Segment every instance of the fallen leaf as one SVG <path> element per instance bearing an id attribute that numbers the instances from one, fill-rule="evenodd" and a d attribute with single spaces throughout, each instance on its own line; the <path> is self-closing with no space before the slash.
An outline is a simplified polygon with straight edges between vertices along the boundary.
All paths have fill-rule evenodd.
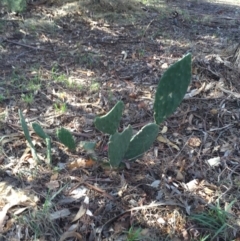
<path id="1" fill-rule="evenodd" d="M 189 137 L 188 144 L 189 146 L 193 147 L 197 147 L 201 145 L 201 140 L 197 137 L 191 137 L 190 139 Z"/>
<path id="2" fill-rule="evenodd" d="M 73 222 L 77 221 L 78 220 L 84 215 L 85 215 L 85 214 L 87 210 L 85 206 L 83 205 L 81 205 L 79 211 L 78 212 L 72 221 Z"/>
<path id="3" fill-rule="evenodd" d="M 91 158 L 87 159 L 83 158 L 80 158 L 76 160 L 71 162 L 67 165 L 67 168 L 70 170 L 81 168 L 90 168 L 94 166 L 95 164 L 96 166 L 96 161 L 95 161 Z"/>
<path id="4" fill-rule="evenodd" d="M 66 217 L 70 215 L 72 213 L 68 210 L 70 209 L 63 209 L 61 210 L 60 210 L 50 214 L 50 219 L 53 220 L 54 220 Z"/>
<path id="5" fill-rule="evenodd" d="M 221 164 L 221 160 L 220 157 L 213 157 L 215 158 L 208 159 L 207 162 L 209 165 L 213 167 L 218 166 Z"/>
<path id="6" fill-rule="evenodd" d="M 79 233 L 75 232 L 66 232 L 64 233 L 63 233 L 59 241 L 63 241 L 69 238 L 76 238 L 81 241 L 83 241 L 83 238 Z"/>
<path id="7" fill-rule="evenodd" d="M 57 189 L 59 186 L 59 182 L 55 180 L 51 181 L 45 184 L 46 186 L 47 187 L 51 190 Z"/>
<path id="8" fill-rule="evenodd" d="M 178 146 L 173 143 L 166 138 L 161 135 L 160 134 L 157 138 L 158 141 L 166 144 L 171 146 L 177 150 L 179 151 L 180 150 Z"/>

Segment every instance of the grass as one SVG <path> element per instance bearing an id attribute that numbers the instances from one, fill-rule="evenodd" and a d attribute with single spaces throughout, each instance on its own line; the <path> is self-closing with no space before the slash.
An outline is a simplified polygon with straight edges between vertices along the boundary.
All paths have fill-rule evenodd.
<path id="1" fill-rule="evenodd" d="M 137 228 L 137 229 L 132 226 L 131 226 L 127 233 L 127 241 L 136 241 L 141 240 L 141 236 L 142 236 L 141 234 L 142 230 L 141 228 Z"/>
<path id="2" fill-rule="evenodd" d="M 28 227 L 33 234 L 35 240 L 36 240 L 41 237 L 43 237 L 47 235 L 53 237 L 58 237 L 60 236 L 59 227 L 56 221 L 52 219 L 50 214 L 54 212 L 55 208 L 53 202 L 54 198 L 65 188 L 65 186 L 61 188 L 58 191 L 51 194 L 50 192 L 46 195 L 45 200 L 43 204 L 40 208 L 36 208 L 35 210 L 30 210 L 28 214 L 25 215 L 20 218 L 18 218 L 20 223 L 21 224 Z"/>
<path id="3" fill-rule="evenodd" d="M 4 97 L 1 93 L 0 95 L 0 103 L 3 102 L 4 98 Z"/>
<path id="4" fill-rule="evenodd" d="M 66 103 L 62 103 L 58 104 L 59 103 L 54 103 L 54 108 L 57 112 L 58 111 L 62 113 L 65 113 L 67 111 L 67 107 Z"/>
<path id="5" fill-rule="evenodd" d="M 226 239 L 227 237 L 229 241 L 229 239 L 231 235 L 231 231 L 235 228 L 231 225 L 232 221 L 232 217 L 230 213 L 228 212 L 231 208 L 235 201 L 235 200 L 230 203 L 226 208 L 225 210 L 220 207 L 219 201 L 218 199 L 216 206 L 213 206 L 209 208 L 209 210 L 199 214 L 194 214 L 190 216 L 190 219 L 196 222 L 201 227 L 207 230 L 208 235 L 210 238 L 210 240 L 215 240 L 213 239 L 217 237 Z M 202 239 L 205 240 L 207 239 Z"/>
<path id="6" fill-rule="evenodd" d="M 34 100 L 33 94 L 22 94 L 21 96 L 23 101 L 28 104 L 32 104 Z"/>
<path id="7" fill-rule="evenodd" d="M 90 92 L 97 92 L 99 90 L 100 86 L 100 84 L 94 80 L 93 80 L 90 86 Z"/>

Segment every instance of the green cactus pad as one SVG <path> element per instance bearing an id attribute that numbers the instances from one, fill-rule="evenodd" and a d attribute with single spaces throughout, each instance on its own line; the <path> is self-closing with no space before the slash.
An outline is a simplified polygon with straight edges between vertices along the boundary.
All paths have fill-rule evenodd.
<path id="1" fill-rule="evenodd" d="M 116 105 L 105 115 L 100 117 L 96 117 L 94 121 L 95 127 L 99 130 L 105 133 L 112 135 L 117 131 L 117 129 L 119 126 L 120 121 L 124 107 L 124 105 L 122 101 L 118 101 Z"/>
<path id="2" fill-rule="evenodd" d="M 59 128 L 61 129 L 57 129 L 57 133 L 56 133 L 58 138 L 62 144 L 63 144 L 71 150 L 75 150 L 76 146 L 75 142 L 71 133 L 71 132 L 64 128 Z"/>
<path id="3" fill-rule="evenodd" d="M 110 165 L 113 167 L 118 167 L 123 159 L 124 156 L 129 146 L 130 141 L 132 136 L 132 128 L 130 125 L 121 133 L 116 132 L 115 134 L 110 137 L 108 145 L 108 154 Z"/>
<path id="4" fill-rule="evenodd" d="M 39 159 L 31 138 L 29 133 L 27 124 L 21 110 L 19 109 L 18 113 L 19 113 L 20 120 L 21 124 L 26 140 L 27 140 L 30 147 L 33 158 L 39 163 L 40 161 L 40 159 Z"/>
<path id="5" fill-rule="evenodd" d="M 37 135 L 44 140 L 45 140 L 47 147 L 47 164 L 49 164 L 50 165 L 52 161 L 51 154 L 51 141 L 50 136 L 46 134 L 40 125 L 36 123 L 34 123 L 33 122 L 32 127 Z"/>
<path id="6" fill-rule="evenodd" d="M 191 79 L 191 54 L 188 54 L 180 60 L 168 68 L 162 77 L 158 85 L 155 97 L 154 108 L 154 118 L 156 123 L 159 124 L 171 114 L 174 112 L 181 102 L 186 92 Z"/>
<path id="7" fill-rule="evenodd" d="M 44 131 L 40 125 L 36 123 L 32 123 L 32 128 L 33 128 L 35 132 L 40 138 L 45 139 L 49 137 Z"/>
<path id="8" fill-rule="evenodd" d="M 131 140 L 127 151 L 124 157 L 125 159 L 130 160 L 134 160 L 139 157 L 150 148 L 156 138 L 158 134 L 159 128 L 157 124 L 151 123 L 146 125 L 138 132 L 138 133 L 133 136 Z"/>

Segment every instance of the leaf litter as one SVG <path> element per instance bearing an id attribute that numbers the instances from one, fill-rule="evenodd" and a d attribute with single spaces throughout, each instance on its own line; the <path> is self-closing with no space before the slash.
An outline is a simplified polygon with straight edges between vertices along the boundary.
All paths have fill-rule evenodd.
<path id="1" fill-rule="evenodd" d="M 73 1 L 62 2 L 31 4 L 23 17 L 17 14 L 1 12 L 1 38 L 0 129 L 0 173 L 2 189 L 0 224 L 3 240 L 32 240 L 36 237 L 42 240 L 65 240 L 70 238 L 78 240 L 128 240 L 130 227 L 142 228 L 140 240 L 198 240 L 202 237 L 212 235 L 211 230 L 205 229 L 188 217 L 196 213 L 206 212 L 219 201 L 223 209 L 235 200 L 231 208 L 231 214 L 235 220 L 226 231 L 229 239 L 239 238 L 239 155 L 239 65 L 238 61 L 239 41 L 239 5 L 223 4 L 219 2 L 197 2 L 181 1 L 158 3 L 166 8 L 140 3 L 118 7 L 110 1 L 101 1 L 102 5 L 82 5 Z M 108 138 L 94 129 L 93 122 L 96 116 L 106 114 L 118 100 L 123 100 L 125 107 L 120 130 L 132 123 L 135 133 L 151 120 L 154 94 L 159 80 L 165 69 L 189 51 L 193 53 L 192 82 L 183 102 L 176 112 L 161 124 L 162 131 L 152 149 L 142 157 L 120 170 L 109 170 L 100 164 L 106 160 Z M 18 109 L 22 110 L 29 127 L 37 121 L 52 138 L 52 152 L 53 168 L 35 163 L 25 140 L 18 116 Z M 74 152 L 67 150 L 55 137 L 56 129 L 62 127 L 70 130 L 77 142 L 86 141 L 96 142 L 94 157 L 78 146 Z M 44 161 L 46 150 L 45 145 L 30 129 L 30 134 L 39 157 Z M 47 225 L 41 225 L 44 219 Z M 32 102 L 26 97 L 33 97 Z"/>

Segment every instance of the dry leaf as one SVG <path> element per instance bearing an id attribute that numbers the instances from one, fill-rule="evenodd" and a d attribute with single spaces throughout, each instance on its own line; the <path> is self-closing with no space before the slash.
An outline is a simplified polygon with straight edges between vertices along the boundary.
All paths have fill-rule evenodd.
<path id="1" fill-rule="evenodd" d="M 64 232 L 59 241 L 63 241 L 69 238 L 75 238 L 81 241 L 83 241 L 83 239 L 81 235 L 79 233 L 75 232 Z"/>
<path id="2" fill-rule="evenodd" d="M 53 220 L 69 216 L 71 213 L 69 210 L 70 209 L 63 209 L 61 210 L 60 210 L 50 214 L 50 219 Z"/>
<path id="3" fill-rule="evenodd" d="M 197 137 L 191 137 L 190 139 L 189 137 L 188 144 L 189 146 L 193 147 L 197 147 L 201 145 L 201 140 Z"/>
<path id="4" fill-rule="evenodd" d="M 161 135 L 160 134 L 157 138 L 158 141 L 166 144 L 171 146 L 177 150 L 179 151 L 180 150 L 178 146 L 173 143 L 166 138 Z"/>
<path id="5" fill-rule="evenodd" d="M 219 166 L 221 163 L 221 161 L 220 157 L 213 157 L 215 158 L 211 158 L 207 160 L 207 162 L 210 166 L 214 167 L 215 166 Z"/>
<path id="6" fill-rule="evenodd" d="M 180 172 L 179 170 L 177 171 L 176 180 L 181 181 L 185 180 L 184 179 L 184 177 L 182 173 L 181 174 L 181 170 Z"/>
<path id="7" fill-rule="evenodd" d="M 91 158 L 88 159 L 80 158 L 76 160 L 71 162 L 67 165 L 67 168 L 70 170 L 81 168 L 89 168 L 93 167 L 96 163 L 96 161 L 95 161 Z"/>
<path id="8" fill-rule="evenodd" d="M 59 186 L 59 182 L 55 180 L 51 181 L 45 184 L 46 186 L 47 187 L 51 190 L 57 189 Z"/>
<path id="9" fill-rule="evenodd" d="M 77 221 L 78 220 L 86 213 L 87 209 L 84 205 L 81 205 L 79 211 L 78 212 L 72 221 L 73 222 Z"/>

